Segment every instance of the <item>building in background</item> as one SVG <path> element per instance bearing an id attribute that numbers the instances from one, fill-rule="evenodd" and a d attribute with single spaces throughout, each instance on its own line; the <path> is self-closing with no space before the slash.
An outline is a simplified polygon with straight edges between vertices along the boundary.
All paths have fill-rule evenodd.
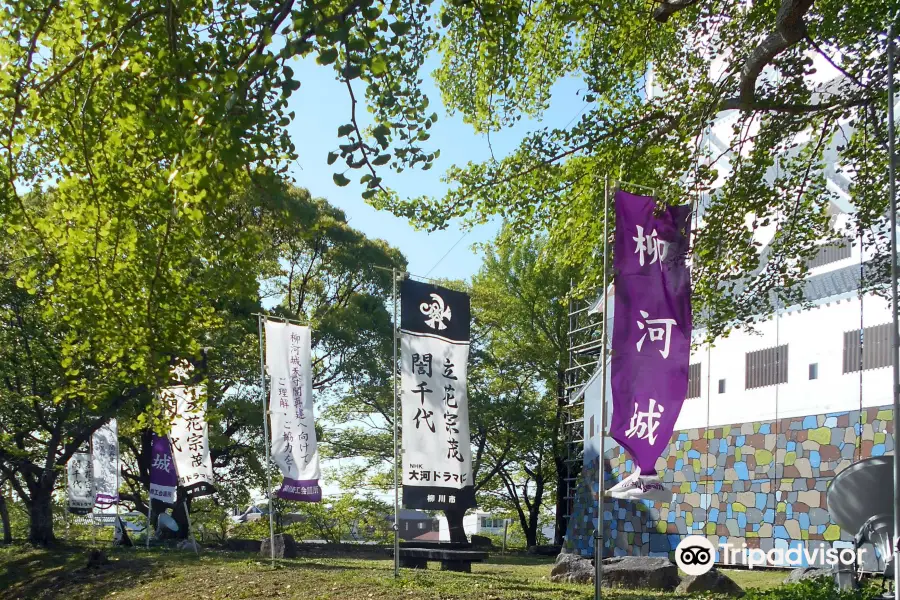
<path id="1" fill-rule="evenodd" d="M 604 499 L 605 554 L 669 556 L 685 534 L 707 535 L 717 548 L 720 543 L 767 550 L 800 547 L 849 547 L 854 532 L 843 532 L 829 517 L 824 493 L 833 476 L 857 460 L 894 452 L 891 387 L 891 314 L 889 300 L 860 292 L 860 281 L 872 253 L 856 239 L 824 245 L 809 263 L 810 271 L 803 293 L 809 306 L 782 306 L 772 318 L 758 325 L 753 333 L 738 331 L 710 346 L 700 345 L 692 352 L 688 394 L 669 447 L 656 464 L 660 476 L 676 493 L 670 504 Z M 584 397 L 582 473 L 572 497 L 566 547 L 587 556 L 593 553 L 598 483 L 601 378 L 571 392 Z M 832 164 L 826 169 L 827 185 L 835 199 L 831 204 L 832 226 L 839 230 L 855 213 L 847 192 L 851 181 L 838 171 L 836 147 Z M 631 459 L 609 438 L 604 449 L 606 490 L 634 470 Z M 713 155 L 722 155 L 720 171 L 729 169 L 726 139 L 737 115 L 724 112 L 703 139 Z M 756 239 L 765 247 L 776 233 L 774 227 L 758 229 Z M 869 550 L 865 567 L 876 570 L 874 549 Z M 701 228 L 707 199 L 701 199 L 698 218 Z M 695 341 L 701 342 L 705 332 L 695 331 Z M 777 163 L 768 175 L 776 177 Z M 599 301 L 593 310 L 602 313 Z"/>
<path id="2" fill-rule="evenodd" d="M 439 541 L 439 536 L 438 519 L 423 511 L 411 509 L 400 508 L 398 517 L 399 519 L 399 532 L 401 540 L 412 541 L 410 540 L 423 541 Z M 390 515 L 388 520 L 393 522 L 393 515 Z"/>
<path id="3" fill-rule="evenodd" d="M 463 520 L 464 531 L 468 537 L 473 535 L 490 536 L 497 536 L 502 538 L 506 524 L 509 521 L 510 533 L 518 521 L 495 515 L 489 512 L 479 511 L 473 511 L 466 515 Z M 441 514 L 438 518 L 439 524 L 440 541 L 449 543 L 450 539 L 449 527 L 446 517 Z M 553 540 L 554 528 L 552 524 L 542 528 L 541 533 L 548 539 Z"/>

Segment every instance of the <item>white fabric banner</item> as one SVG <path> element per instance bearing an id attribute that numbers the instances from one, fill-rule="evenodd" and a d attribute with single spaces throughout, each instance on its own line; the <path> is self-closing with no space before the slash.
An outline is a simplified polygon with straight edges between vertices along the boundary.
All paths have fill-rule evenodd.
<path id="1" fill-rule="evenodd" d="M 85 515 L 91 513 L 94 505 L 93 482 L 91 456 L 88 452 L 74 452 L 67 464 L 67 501 L 69 512 L 78 515 Z"/>
<path id="2" fill-rule="evenodd" d="M 400 392 L 402 408 L 403 455 L 402 462 L 404 507 L 429 510 L 465 510 L 475 506 L 467 394 L 467 366 L 470 338 L 470 301 L 467 294 L 427 283 L 406 279 L 401 284 L 401 373 Z"/>
<path id="3" fill-rule="evenodd" d="M 466 383 L 469 345 L 449 342 L 437 338 L 401 333 L 401 390 L 402 408 L 404 505 L 413 508 L 468 508 L 474 505 L 473 485 Z"/>
<path id="4" fill-rule="evenodd" d="M 119 454 L 117 428 L 117 422 L 114 418 L 94 432 L 92 439 L 92 452 L 93 482 L 95 498 L 95 505 L 100 508 L 108 508 L 118 503 L 119 499 L 118 491 L 119 483 Z"/>
<path id="5" fill-rule="evenodd" d="M 212 494 L 215 490 L 208 438 L 208 425 L 206 417 L 206 394 L 203 386 L 174 386 L 163 391 L 164 401 L 167 405 L 175 407 L 175 414 L 171 427 L 169 438 L 179 484 L 188 498 Z"/>
<path id="6" fill-rule="evenodd" d="M 312 393 L 311 350 L 311 332 L 309 327 L 267 320 L 265 325 L 266 345 L 266 365 L 270 378 L 269 414 L 271 428 L 271 445 L 272 457 L 285 479 L 277 493 L 278 497 L 290 500 L 313 502 L 321 502 L 320 471 Z"/>

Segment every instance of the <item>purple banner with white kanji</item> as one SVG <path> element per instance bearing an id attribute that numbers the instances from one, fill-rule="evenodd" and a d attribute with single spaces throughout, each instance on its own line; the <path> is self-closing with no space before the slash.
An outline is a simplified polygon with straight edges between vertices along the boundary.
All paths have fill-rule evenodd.
<path id="1" fill-rule="evenodd" d="M 150 476 L 150 488 L 149 493 L 151 500 L 156 500 L 168 504 L 174 504 L 176 500 L 176 493 L 178 480 L 168 438 L 164 436 L 160 437 L 152 433 Z"/>
<path id="2" fill-rule="evenodd" d="M 692 327 L 690 278 L 686 263 L 690 233 L 690 206 L 666 206 L 658 213 L 655 199 L 619 191 L 615 195 L 616 222 L 614 251 L 615 287 L 611 369 L 613 411 L 610 432 L 613 438 L 627 450 L 644 475 L 654 475 L 656 461 L 668 445 L 687 392 Z"/>

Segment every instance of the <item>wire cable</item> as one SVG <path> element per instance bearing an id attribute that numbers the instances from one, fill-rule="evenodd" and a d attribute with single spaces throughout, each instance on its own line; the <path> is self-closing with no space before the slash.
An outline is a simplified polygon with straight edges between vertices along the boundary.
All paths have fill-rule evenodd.
<path id="1" fill-rule="evenodd" d="M 455 249 L 470 232 L 471 231 L 466 231 L 434 265 L 432 267 L 425 275 L 423 278 L 427 278 L 433 272 L 436 267 L 440 265 L 443 260 Z"/>

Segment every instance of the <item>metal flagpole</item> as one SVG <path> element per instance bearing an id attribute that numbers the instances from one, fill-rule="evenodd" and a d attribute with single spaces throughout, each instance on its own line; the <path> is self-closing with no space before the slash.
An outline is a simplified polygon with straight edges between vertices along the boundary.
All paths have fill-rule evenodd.
<path id="1" fill-rule="evenodd" d="M 399 579 L 399 503 L 398 480 L 398 433 L 397 412 L 398 396 L 397 373 L 397 350 L 398 334 L 397 311 L 397 284 L 398 276 L 396 268 L 392 268 L 392 291 L 393 313 L 393 360 L 392 367 L 393 397 L 393 416 L 394 488 L 394 577 Z"/>
<path id="2" fill-rule="evenodd" d="M 605 491 L 604 458 L 606 425 L 607 391 L 607 335 L 608 313 L 607 307 L 608 299 L 607 267 L 608 245 L 608 216 L 609 180 L 607 174 L 604 185 L 604 224 L 603 257 L 603 306 L 601 375 L 602 381 L 600 423 L 600 433 L 598 457 L 598 502 L 597 507 L 598 525 L 595 531 L 595 599 L 599 600 L 602 596 L 602 575 L 603 525 L 604 521 L 603 508 L 603 498 Z"/>
<path id="3" fill-rule="evenodd" d="M 146 549 L 149 550 L 150 546 L 150 537 L 152 533 L 152 497 L 150 497 L 148 490 L 148 511 L 147 516 L 148 520 L 146 532 Z"/>
<path id="4" fill-rule="evenodd" d="M 199 548 L 197 547 L 196 538 L 195 538 L 190 519 L 189 509 L 187 503 L 187 498 L 183 498 L 183 504 L 188 528 L 188 532 L 196 553 L 199 559 Z"/>
<path id="5" fill-rule="evenodd" d="M 120 517 L 119 488 L 120 483 L 119 478 L 120 473 L 119 472 L 120 468 L 118 450 L 118 425 L 117 423 L 116 432 L 116 449 L 117 453 L 116 460 L 116 465 L 117 469 L 116 474 L 116 486 L 115 490 L 116 506 L 116 526 L 119 526 Z M 121 525 L 123 533 L 123 539 L 126 534 L 124 522 Z"/>
<path id="6" fill-rule="evenodd" d="M 259 315 L 258 318 L 260 361 L 260 369 L 261 401 L 263 412 L 264 444 L 265 450 L 265 466 L 267 477 L 267 486 L 266 495 L 268 499 L 268 505 L 270 532 L 270 548 L 271 558 L 273 569 L 275 565 L 274 528 L 274 505 L 272 495 L 272 489 L 268 422 L 268 414 L 266 396 L 265 369 L 263 341 L 263 316 Z"/>
<path id="7" fill-rule="evenodd" d="M 891 235 L 891 282 L 892 314 L 892 353 L 893 379 L 892 395 L 893 405 L 893 423 L 895 440 L 900 427 L 900 355 L 900 327 L 898 327 L 898 274 L 897 251 L 897 224 L 895 154 L 894 93 L 894 27 L 892 21 L 888 29 L 888 152 L 890 217 Z M 900 556 L 898 556 L 897 547 L 900 540 L 900 457 L 894 457 L 894 511 L 893 552 L 894 594 L 895 600 L 900 600 Z"/>

